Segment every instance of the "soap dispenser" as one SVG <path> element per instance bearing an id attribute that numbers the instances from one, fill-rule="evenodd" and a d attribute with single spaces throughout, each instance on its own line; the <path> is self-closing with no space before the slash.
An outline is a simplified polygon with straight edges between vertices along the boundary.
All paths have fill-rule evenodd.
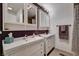
<path id="1" fill-rule="evenodd" d="M 14 40 L 13 35 L 12 33 L 7 34 L 9 35 L 10 41 L 11 42 L 15 41 Z"/>
<path id="2" fill-rule="evenodd" d="M 8 44 L 13 42 L 14 40 L 12 33 L 9 33 L 7 38 L 6 36 L 4 42 L 4 43 Z"/>

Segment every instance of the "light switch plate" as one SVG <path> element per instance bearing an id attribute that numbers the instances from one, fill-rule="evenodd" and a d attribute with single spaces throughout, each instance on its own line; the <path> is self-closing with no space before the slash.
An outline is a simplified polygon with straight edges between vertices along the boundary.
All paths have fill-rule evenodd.
<path id="1" fill-rule="evenodd" d="M 1 30 L 0 33 L 1 34 L 2 34 Z"/>

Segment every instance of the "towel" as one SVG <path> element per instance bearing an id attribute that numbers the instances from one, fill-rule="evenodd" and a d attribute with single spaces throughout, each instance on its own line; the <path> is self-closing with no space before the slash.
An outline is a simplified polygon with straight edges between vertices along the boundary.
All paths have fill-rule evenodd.
<path id="1" fill-rule="evenodd" d="M 63 25 L 59 26 L 59 38 L 62 39 L 68 39 L 69 37 L 69 29 L 68 25 Z"/>
<path id="2" fill-rule="evenodd" d="M 63 24 L 61 27 L 61 31 L 65 31 L 65 26 Z"/>

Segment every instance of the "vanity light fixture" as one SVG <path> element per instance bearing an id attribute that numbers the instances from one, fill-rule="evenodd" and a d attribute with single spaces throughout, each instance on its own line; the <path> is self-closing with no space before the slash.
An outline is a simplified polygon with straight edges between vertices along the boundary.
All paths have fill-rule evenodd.
<path id="1" fill-rule="evenodd" d="M 10 7 L 8 7 L 8 10 L 12 10 L 12 8 Z"/>

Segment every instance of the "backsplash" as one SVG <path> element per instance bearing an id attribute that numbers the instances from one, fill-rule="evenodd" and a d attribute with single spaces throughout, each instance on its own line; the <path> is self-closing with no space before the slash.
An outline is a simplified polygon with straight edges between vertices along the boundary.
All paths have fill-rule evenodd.
<path id="1" fill-rule="evenodd" d="M 18 38 L 16 37 L 21 37 L 25 36 L 25 34 L 28 36 L 33 34 L 34 32 L 37 36 L 37 34 L 48 33 L 48 30 L 27 30 L 25 31 L 26 30 L 22 31 L 3 31 L 2 36 L 3 40 L 6 36 L 9 36 L 7 35 L 11 32 L 13 33 L 13 37 Z"/>

